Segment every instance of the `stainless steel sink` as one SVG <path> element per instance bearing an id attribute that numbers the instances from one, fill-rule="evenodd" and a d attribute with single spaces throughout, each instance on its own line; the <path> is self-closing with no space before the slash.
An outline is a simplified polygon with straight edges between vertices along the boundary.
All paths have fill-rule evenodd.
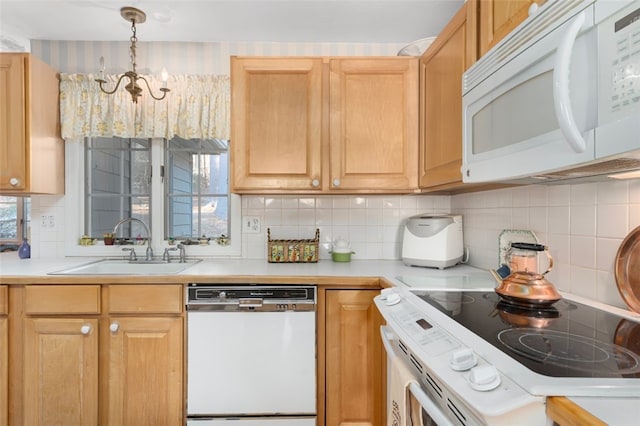
<path id="1" fill-rule="evenodd" d="M 169 263 L 165 261 L 157 260 L 146 261 L 146 260 L 131 261 L 124 259 L 105 259 L 96 261 L 65 269 L 47 273 L 50 275 L 161 275 L 174 274 L 182 271 L 200 262 L 202 259 L 187 259 L 186 263 L 173 262 Z"/>

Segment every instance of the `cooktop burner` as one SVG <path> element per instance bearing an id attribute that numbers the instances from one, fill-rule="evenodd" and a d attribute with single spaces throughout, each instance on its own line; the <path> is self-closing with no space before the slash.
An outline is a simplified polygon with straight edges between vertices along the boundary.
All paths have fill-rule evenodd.
<path id="1" fill-rule="evenodd" d="M 527 306 L 505 303 L 495 292 L 473 291 L 426 291 L 416 295 L 425 301 L 536 373 L 553 377 L 575 377 L 640 378 L 640 347 L 630 340 L 617 335 L 622 329 L 629 336 L 629 321 L 614 314 L 586 305 L 562 299 L 551 306 Z M 637 333 L 640 324 L 632 323 Z"/>
<path id="2" fill-rule="evenodd" d="M 640 361 L 640 356 L 621 346 L 602 342 L 592 339 L 566 332 L 533 328 L 512 328 L 498 332 L 498 340 L 510 349 L 535 361 L 554 364 L 558 366 L 589 371 L 593 368 L 593 364 L 597 364 L 597 369 L 608 370 L 617 374 L 631 374 L 639 371 Z"/>

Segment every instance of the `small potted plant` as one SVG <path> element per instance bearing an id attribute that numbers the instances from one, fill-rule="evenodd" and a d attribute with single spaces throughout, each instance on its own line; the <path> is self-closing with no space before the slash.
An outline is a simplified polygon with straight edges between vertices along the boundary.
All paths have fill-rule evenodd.
<path id="1" fill-rule="evenodd" d="M 115 238 L 115 234 L 113 233 L 105 232 L 107 233 L 103 233 L 103 239 L 104 245 L 114 245 Z"/>

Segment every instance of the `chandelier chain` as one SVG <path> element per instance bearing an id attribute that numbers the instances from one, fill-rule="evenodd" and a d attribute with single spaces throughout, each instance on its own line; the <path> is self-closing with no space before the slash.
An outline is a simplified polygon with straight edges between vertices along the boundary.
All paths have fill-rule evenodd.
<path id="1" fill-rule="evenodd" d="M 137 67 L 136 60 L 136 45 L 137 41 L 136 32 L 135 20 L 132 20 L 132 24 L 131 28 L 132 32 L 132 36 L 130 38 L 131 43 L 130 50 L 130 58 L 132 66 L 132 69 L 133 73 L 137 73 L 136 68 Z"/>

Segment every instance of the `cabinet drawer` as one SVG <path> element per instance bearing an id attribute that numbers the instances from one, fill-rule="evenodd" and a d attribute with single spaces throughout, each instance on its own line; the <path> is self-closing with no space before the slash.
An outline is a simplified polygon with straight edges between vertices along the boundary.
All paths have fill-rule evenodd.
<path id="1" fill-rule="evenodd" d="M 109 313 L 116 314 L 121 313 L 125 314 L 132 313 L 167 313 L 178 314 L 182 312 L 183 306 L 182 298 L 183 292 L 183 285 L 140 285 L 113 285 L 109 287 L 108 297 L 109 303 Z"/>
<path id="2" fill-rule="evenodd" d="M 7 290 L 7 286 L 0 286 L 0 315 L 5 314 L 7 314 L 7 307 L 8 301 Z"/>
<path id="3" fill-rule="evenodd" d="M 100 314 L 100 285 L 30 285 L 25 287 L 25 303 L 24 305 L 26 314 Z"/>

